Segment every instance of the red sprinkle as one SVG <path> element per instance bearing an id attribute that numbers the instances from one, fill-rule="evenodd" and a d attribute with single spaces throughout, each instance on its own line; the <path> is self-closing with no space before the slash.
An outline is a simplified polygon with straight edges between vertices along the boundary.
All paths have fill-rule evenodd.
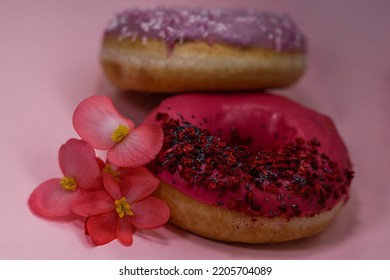
<path id="1" fill-rule="evenodd" d="M 243 211 L 247 213 L 272 217 L 279 215 L 283 215 L 289 218 L 296 216 L 302 216 L 301 206 L 295 203 L 291 203 L 290 196 L 298 196 L 314 208 L 316 213 L 326 209 L 337 201 L 348 197 L 347 191 L 354 173 L 350 170 L 340 170 L 337 164 L 326 155 L 317 151 L 321 144 L 316 138 L 306 141 L 300 138 L 279 148 L 260 149 L 250 146 L 251 138 L 241 139 L 238 131 L 232 131 L 228 143 L 210 134 L 209 130 L 199 128 L 184 120 L 173 119 L 167 113 L 158 113 L 156 118 L 161 124 L 165 134 L 163 147 L 157 157 L 150 165 L 151 170 L 157 174 L 165 170 L 182 178 L 187 183 L 189 188 L 203 188 L 210 192 L 216 192 L 219 199 L 214 205 L 237 211 Z M 275 207 L 264 212 L 263 205 L 268 199 L 261 200 L 255 192 L 264 194 L 262 198 L 269 196 L 276 197 L 277 202 Z M 237 196 L 229 196 L 228 193 L 237 193 Z"/>

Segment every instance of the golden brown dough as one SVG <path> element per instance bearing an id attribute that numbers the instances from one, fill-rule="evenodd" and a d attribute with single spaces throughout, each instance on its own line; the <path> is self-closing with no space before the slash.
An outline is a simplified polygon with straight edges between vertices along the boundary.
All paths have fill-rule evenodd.
<path id="1" fill-rule="evenodd" d="M 120 89 L 143 92 L 170 93 L 192 91 L 226 91 L 245 90 L 287 87 L 297 81 L 303 73 L 305 68 L 304 54 L 300 52 L 278 52 L 271 50 L 259 48 L 241 48 L 218 44 L 211 45 L 201 42 L 187 42 L 175 45 L 173 50 L 169 50 L 165 41 L 149 40 L 145 41 L 126 39 L 120 40 L 112 36 L 104 39 L 101 55 L 101 62 L 106 75 L 114 85 Z"/>
<path id="2" fill-rule="evenodd" d="M 341 201 L 334 206 L 331 210 L 322 212 L 311 217 L 293 217 L 289 219 L 281 217 L 272 217 L 274 218 L 248 216 L 242 213 L 201 203 L 185 195 L 168 185 L 162 182 L 155 195 L 164 200 L 171 210 L 170 222 L 179 227 L 201 236 L 216 240 L 231 242 L 250 243 L 267 243 L 282 242 L 311 236 L 316 234 L 325 229 L 334 219 L 344 203 Z"/>

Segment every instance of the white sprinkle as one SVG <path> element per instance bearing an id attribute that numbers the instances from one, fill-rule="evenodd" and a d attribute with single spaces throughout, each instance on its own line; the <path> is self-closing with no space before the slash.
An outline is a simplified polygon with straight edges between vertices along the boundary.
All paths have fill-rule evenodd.
<path id="1" fill-rule="evenodd" d="M 238 22 L 247 23 L 251 23 L 256 21 L 256 17 L 250 16 L 252 17 L 246 16 L 248 17 L 237 17 L 236 21 Z"/>
<path id="2" fill-rule="evenodd" d="M 142 44 L 145 45 L 146 45 L 148 40 L 146 36 L 142 36 Z"/>
<path id="3" fill-rule="evenodd" d="M 191 14 L 188 20 L 189 23 L 191 24 L 197 21 L 197 17 L 192 14 Z"/>
<path id="4" fill-rule="evenodd" d="M 149 23 L 145 22 L 141 22 L 143 23 L 140 23 L 140 26 L 143 31 L 148 32 L 150 26 Z"/>
<path id="5" fill-rule="evenodd" d="M 120 16 L 119 19 L 119 23 L 121 24 L 125 24 L 127 22 L 127 18 L 124 14 L 123 16 Z"/>
<path id="6" fill-rule="evenodd" d="M 114 18 L 108 22 L 107 27 L 106 25 L 106 30 L 109 31 L 110 31 L 116 28 L 119 24 L 118 20 L 116 17 Z"/>
<path id="7" fill-rule="evenodd" d="M 281 28 L 277 28 L 274 30 L 277 35 L 282 35 L 283 34 L 283 30 Z"/>
<path id="8" fill-rule="evenodd" d="M 223 32 L 228 30 L 227 26 L 226 25 L 222 23 L 218 23 L 216 27 L 216 32 Z"/>
<path id="9" fill-rule="evenodd" d="M 165 39 L 166 37 L 165 31 L 161 30 L 158 35 L 159 35 L 160 38 Z"/>
<path id="10" fill-rule="evenodd" d="M 132 42 L 135 42 L 136 38 L 137 38 L 138 34 L 139 33 L 135 32 L 131 35 L 131 38 Z"/>
<path id="11" fill-rule="evenodd" d="M 173 32 L 174 34 L 175 29 L 169 26 L 166 28 L 168 32 L 172 34 Z"/>
<path id="12" fill-rule="evenodd" d="M 128 29 L 128 27 L 127 26 L 123 26 L 121 29 L 121 33 L 123 34 L 127 33 Z"/>
<path id="13" fill-rule="evenodd" d="M 126 31 L 128 32 L 121 32 L 121 34 L 119 36 L 119 40 L 122 41 L 123 39 L 132 37 L 132 34 L 134 34 L 130 31 Z"/>
<path id="14" fill-rule="evenodd" d="M 157 30 L 161 29 L 162 21 L 161 19 L 160 19 L 156 21 L 152 27 L 153 30 Z"/>
<path id="15" fill-rule="evenodd" d="M 211 14 L 217 17 L 219 17 L 222 13 L 222 11 L 218 9 L 213 9 L 209 12 L 211 12 Z"/>
<path id="16" fill-rule="evenodd" d="M 189 13 L 190 12 L 186 10 L 182 10 L 181 12 L 180 10 L 180 14 L 183 16 L 187 16 Z"/>
<path id="17" fill-rule="evenodd" d="M 154 30 L 158 30 L 161 25 L 161 21 L 163 21 L 159 18 L 152 18 L 149 23 L 150 27 L 150 29 Z"/>

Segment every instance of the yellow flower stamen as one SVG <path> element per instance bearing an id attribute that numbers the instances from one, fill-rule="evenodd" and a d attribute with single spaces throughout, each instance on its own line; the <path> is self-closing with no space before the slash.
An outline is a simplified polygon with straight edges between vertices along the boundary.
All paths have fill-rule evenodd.
<path id="1" fill-rule="evenodd" d="M 118 171 L 113 169 L 110 164 L 106 164 L 103 170 L 103 171 L 108 173 L 115 177 L 115 178 L 119 180 L 119 173 Z"/>
<path id="2" fill-rule="evenodd" d="M 133 212 L 131 209 L 130 205 L 127 201 L 125 197 L 123 197 L 119 200 L 115 200 L 116 211 L 118 214 L 120 218 L 122 218 L 126 215 L 127 215 L 131 216 L 135 214 Z"/>
<path id="3" fill-rule="evenodd" d="M 75 180 L 71 177 L 63 176 L 60 181 L 60 185 L 66 190 L 70 191 L 74 191 L 77 187 Z"/>
<path id="4" fill-rule="evenodd" d="M 126 125 L 120 124 L 115 130 L 112 134 L 111 137 L 112 141 L 116 143 L 118 143 L 122 141 L 130 132 L 130 130 L 128 126 Z"/>

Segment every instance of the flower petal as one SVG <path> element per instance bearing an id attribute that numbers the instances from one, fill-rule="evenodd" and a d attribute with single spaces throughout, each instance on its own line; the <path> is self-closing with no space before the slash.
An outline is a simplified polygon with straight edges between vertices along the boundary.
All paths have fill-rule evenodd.
<path id="1" fill-rule="evenodd" d="M 167 205 L 161 200 L 157 198 L 153 197 L 149 197 L 131 205 L 133 213 L 135 215 L 131 216 L 132 224 L 136 227 L 142 229 L 154 229 L 160 227 L 166 223 L 169 219 L 170 211 Z"/>
<path id="2" fill-rule="evenodd" d="M 89 235 L 93 243 L 97 246 L 103 245 L 108 243 L 115 239 L 116 239 L 116 229 L 119 217 L 114 210 L 110 212 L 105 213 L 98 215 L 89 217 L 86 222 L 86 228 Z"/>
<path id="3" fill-rule="evenodd" d="M 37 214 L 43 217 L 50 218 L 54 218 L 67 217 L 73 214 L 72 209 L 75 203 L 79 200 L 81 196 L 81 190 L 69 191 L 64 189 L 60 184 L 60 179 L 49 179 L 38 186 L 32 193 L 29 198 L 28 202 L 31 209 Z"/>
<path id="4" fill-rule="evenodd" d="M 125 167 L 121 167 L 107 161 L 103 169 L 104 172 L 106 172 L 110 173 L 119 180 L 126 176 L 130 171 L 131 173 L 132 168 Z"/>
<path id="5" fill-rule="evenodd" d="M 122 189 L 122 193 L 130 203 L 133 203 L 144 199 L 152 194 L 156 190 L 158 186 L 160 181 L 148 170 L 144 167 L 139 167 L 132 170 L 124 177 L 120 183 L 121 189 Z"/>
<path id="6" fill-rule="evenodd" d="M 160 126 L 155 124 L 147 124 L 138 127 L 131 131 L 130 134 L 108 152 L 108 160 L 116 165 L 124 167 L 137 167 L 145 165 L 153 159 L 161 149 L 163 142 L 163 132 Z"/>
<path id="7" fill-rule="evenodd" d="M 130 120 L 122 116 L 116 109 L 111 99 L 106 96 L 93 96 L 86 99 L 79 104 L 74 113 L 73 118 L 73 125 L 80 137 L 95 148 L 104 150 L 112 148 L 116 143 L 111 138 L 113 132 L 117 129 L 120 124 L 128 126 L 131 131 L 134 127 L 134 123 Z"/>
<path id="8" fill-rule="evenodd" d="M 124 195 L 122 195 L 118 180 L 117 178 L 110 173 L 108 172 L 104 172 L 103 175 L 103 181 L 105 189 L 108 193 L 113 199 L 119 199 Z"/>
<path id="9" fill-rule="evenodd" d="M 123 216 L 125 217 L 119 219 L 116 230 L 116 233 L 117 237 L 122 244 L 126 246 L 131 246 L 133 242 L 133 238 L 132 233 L 133 233 L 131 221 L 129 216 Z"/>
<path id="10" fill-rule="evenodd" d="M 63 145 L 61 147 L 59 151 L 59 164 L 62 171 L 65 176 L 71 177 L 75 180 L 78 187 L 88 190 L 93 188 L 97 185 L 96 178 L 99 176 L 100 172 L 99 164 L 96 158 L 95 151 L 92 146 L 88 144 L 82 140 L 76 139 L 70 139 Z"/>
<path id="11" fill-rule="evenodd" d="M 99 191 L 87 192 L 82 195 L 82 196 L 72 208 L 73 212 L 81 216 L 87 217 L 97 215 L 115 210 L 115 205 L 113 200 L 107 192 L 103 190 Z"/>

